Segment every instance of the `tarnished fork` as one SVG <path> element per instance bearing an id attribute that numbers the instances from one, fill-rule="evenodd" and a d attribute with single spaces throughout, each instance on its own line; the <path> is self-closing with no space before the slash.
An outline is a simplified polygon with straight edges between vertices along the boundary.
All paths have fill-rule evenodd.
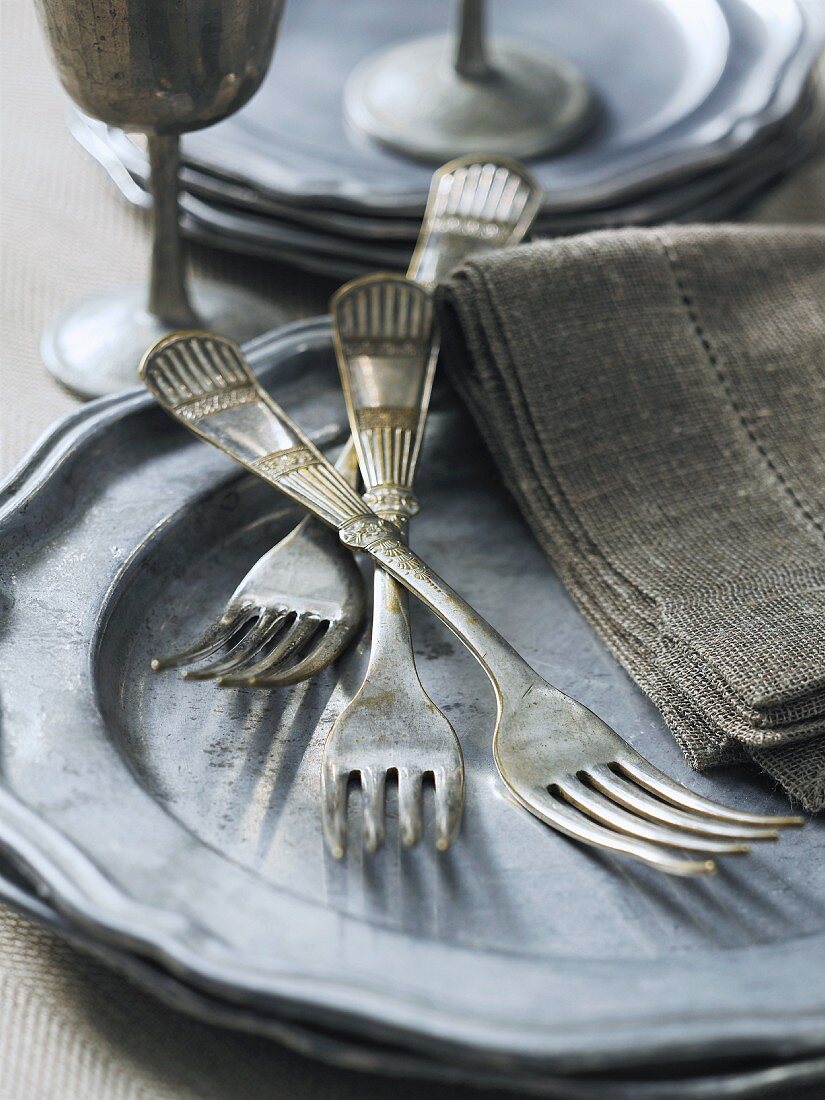
<path id="1" fill-rule="evenodd" d="M 223 685 L 284 686 L 302 681 L 322 671 L 348 646 L 364 617 L 365 593 L 362 573 L 327 526 L 308 515 L 284 538 L 258 560 L 231 595 L 220 618 L 202 636 L 181 652 L 151 660 L 155 670 L 192 664 L 181 675 L 192 680 L 216 679 Z M 166 371 L 157 380 L 170 401 L 176 400 L 194 425 L 202 414 L 204 398 L 221 394 L 221 390 L 208 391 L 203 382 L 205 367 L 195 354 L 180 347 L 170 352 Z M 347 446 L 336 466 L 351 485 L 357 483 L 357 466 L 352 448 Z"/>
<path id="2" fill-rule="evenodd" d="M 695 794 L 655 768 L 592 712 L 542 679 L 490 625 L 407 546 L 397 526 L 374 513 L 258 384 L 235 343 L 209 334 L 181 334 L 162 341 L 145 356 L 141 371 L 161 403 L 193 429 L 334 527 L 347 547 L 363 550 L 436 613 L 477 658 L 491 680 L 498 707 L 492 750 L 499 772 L 517 801 L 545 824 L 588 845 L 630 856 L 673 875 L 694 876 L 715 871 L 714 855 L 745 852 L 749 842 L 777 838 L 780 827 L 803 824 L 804 819 L 795 815 L 771 816 L 733 810 Z M 188 420 L 157 378 L 173 349 L 198 344 L 224 385 L 237 395 L 224 412 L 199 423 Z"/>
<path id="3" fill-rule="evenodd" d="M 450 721 L 429 697 L 418 676 L 411 636 L 408 593 L 378 566 L 375 571 L 371 648 L 364 682 L 333 724 L 325 744 L 321 772 L 322 810 L 325 838 L 334 857 L 341 858 L 346 850 L 348 789 L 352 780 L 360 783 L 364 848 L 372 852 L 382 843 L 385 832 L 385 790 L 388 779 L 396 778 L 400 837 L 405 847 L 418 843 L 423 827 L 423 786 L 432 779 L 435 799 L 435 846 L 441 851 L 449 847 L 459 831 L 464 797 L 464 767 L 460 746 Z M 418 509 L 412 489 L 436 361 L 432 303 L 425 289 L 399 276 L 378 275 L 350 282 L 333 297 L 331 308 L 334 338 L 348 413 L 366 489 L 363 500 L 401 532 Z"/>
<path id="4" fill-rule="evenodd" d="M 418 843 L 423 827 L 423 788 L 432 779 L 435 802 L 435 846 L 447 850 L 459 832 L 464 800 L 464 769 L 460 746 L 449 720 L 426 693 L 416 670 L 410 627 L 408 594 L 380 566 L 375 569 L 371 654 L 363 683 L 333 725 L 325 745 L 322 763 L 322 813 L 326 840 L 335 858 L 342 857 L 346 849 L 348 788 L 354 780 L 360 784 L 364 847 L 374 852 L 384 839 L 387 779 L 396 778 L 400 838 L 407 847 Z M 370 507 L 403 531 L 418 507 L 411 493 L 435 365 L 436 345 L 431 306 L 423 292 L 399 277 L 378 275 L 349 283 L 331 299 L 334 339 L 351 428 Z M 526 234 L 540 203 L 540 190 L 526 171 L 513 163 L 460 159 L 442 167 L 434 176 L 422 230 L 410 268 L 410 277 L 429 285 L 471 253 L 516 243 Z"/>
<path id="5" fill-rule="evenodd" d="M 229 598 L 221 617 L 185 649 L 152 660 L 154 670 L 188 666 L 181 675 L 192 680 L 216 679 L 224 686 L 285 686 L 313 676 L 335 660 L 350 643 L 363 618 L 365 599 L 362 575 L 337 539 L 314 519 L 306 518 L 253 566 Z M 540 203 L 540 189 L 527 170 L 513 161 L 462 157 L 435 171 L 422 226 L 407 276 L 431 287 L 468 254 L 517 243 L 527 232 Z M 199 383 L 191 366 L 181 362 L 168 378 L 182 401 L 190 400 L 189 417 L 209 416 L 216 406 L 198 404 Z M 356 455 L 350 442 L 339 457 L 337 468 L 354 484 L 357 477 Z"/>

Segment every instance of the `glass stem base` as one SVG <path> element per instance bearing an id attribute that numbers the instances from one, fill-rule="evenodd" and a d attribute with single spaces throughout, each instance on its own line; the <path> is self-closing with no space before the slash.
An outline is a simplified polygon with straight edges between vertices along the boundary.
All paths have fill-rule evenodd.
<path id="1" fill-rule="evenodd" d="M 406 42 L 367 58 L 354 70 L 345 88 L 344 105 L 349 122 L 368 137 L 408 157 L 440 163 L 461 155 L 507 155 L 523 160 L 565 149 L 585 135 L 594 120 L 594 99 L 586 82 L 574 67 L 543 50 L 515 41 L 494 37 L 484 47 L 488 65 L 475 76 L 462 75 L 453 64 L 454 39 L 447 35 Z"/>
<path id="2" fill-rule="evenodd" d="M 145 286 L 132 286 L 99 295 L 72 305 L 50 323 L 43 334 L 41 350 L 46 369 L 65 387 L 81 397 L 91 398 L 139 386 L 138 366 L 145 351 L 160 338 L 180 325 L 166 323 L 147 310 Z M 242 342 L 269 330 L 284 320 L 277 307 L 251 293 L 223 285 L 193 281 L 190 292 L 194 311 L 192 318 L 198 327 L 216 331 Z"/>

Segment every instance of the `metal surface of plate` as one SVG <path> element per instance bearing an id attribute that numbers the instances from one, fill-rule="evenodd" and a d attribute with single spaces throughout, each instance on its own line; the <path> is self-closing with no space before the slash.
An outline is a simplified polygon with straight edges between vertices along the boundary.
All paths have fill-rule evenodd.
<path id="1" fill-rule="evenodd" d="M 825 1055 L 825 875 L 825 820 L 723 867 L 715 880 L 685 881 L 583 849 L 511 804 L 496 776 L 490 751 L 494 704 L 482 672 L 442 626 L 417 607 L 414 619 L 418 663 L 425 685 L 461 736 L 467 767 L 467 804 L 462 835 L 453 849 L 439 856 L 430 842 L 402 851 L 391 826 L 386 850 L 368 858 L 356 846 L 340 864 L 324 851 L 318 803 L 318 767 L 324 735 L 362 667 L 358 649 L 316 681 L 285 692 L 232 691 L 149 672 L 150 654 L 173 648 L 210 620 L 246 569 L 296 518 L 292 507 L 171 422 L 143 393 L 99 400 L 60 422 L 0 491 L 0 845 L 74 927 L 99 941 L 153 960 L 210 997 L 284 1018 L 503 1073 L 566 1074 L 729 1058 L 810 1058 Z M 786 805 L 752 770 L 726 769 L 700 776 L 690 772 L 655 709 L 612 660 L 572 604 L 503 491 L 463 412 L 445 388 L 435 401 L 418 484 L 424 507 L 411 532 L 414 545 L 550 680 L 594 709 L 656 764 L 694 789 L 741 808 L 775 812 Z M 327 321 L 321 319 L 272 334 L 249 349 L 265 383 L 319 442 L 332 440 L 344 422 Z"/>
<path id="2" fill-rule="evenodd" d="M 310 271 L 345 278 L 378 270 L 407 270 L 419 223 L 411 218 L 407 227 L 400 219 L 375 218 L 332 211 L 293 208 L 296 217 L 283 215 L 283 207 L 252 191 L 227 184 L 207 174 L 189 172 L 189 188 L 181 195 L 182 227 L 190 238 L 221 249 L 287 262 Z M 807 156 L 814 136 L 811 105 L 806 96 L 781 131 L 726 165 L 652 195 L 640 196 L 624 205 L 563 216 L 544 215 L 536 224 L 533 237 L 564 235 L 627 225 L 659 224 L 663 222 L 713 221 L 734 215 Z M 126 199 L 139 207 L 151 205 L 146 168 L 140 152 L 124 135 L 76 114 L 72 122 L 73 134 L 101 165 Z M 390 229 L 385 236 L 381 231 L 382 224 Z M 220 197 L 224 187 L 228 188 L 225 200 Z"/>
<path id="3" fill-rule="evenodd" d="M 705 1067 L 680 1075 L 672 1066 L 662 1067 L 662 1077 L 657 1078 L 655 1068 L 642 1080 L 608 1074 L 564 1078 L 558 1075 L 501 1073 L 490 1067 L 475 1071 L 471 1064 L 438 1060 L 385 1044 L 371 1043 L 359 1037 L 302 1025 L 209 996 L 186 984 L 151 961 L 100 941 L 79 929 L 49 905 L 15 869 L 0 857 L 0 901 L 41 925 L 155 995 L 166 1004 L 208 1024 L 264 1036 L 298 1053 L 340 1068 L 409 1079 L 500 1089 L 563 1100 L 704 1100 L 709 1096 L 738 1098 L 774 1095 L 781 1089 L 783 1100 L 811 1100 L 809 1086 L 825 1081 L 825 1056 L 778 1062 L 760 1059 L 744 1064 L 716 1064 L 712 1071 Z"/>
<path id="4" fill-rule="evenodd" d="M 546 210 L 536 219 L 535 228 L 542 233 L 580 232 L 608 224 L 631 224 L 664 219 L 721 192 L 744 176 L 792 161 L 795 146 L 806 146 L 819 131 L 815 108 L 821 97 L 806 92 L 786 117 L 724 164 L 671 184 L 664 189 L 635 195 L 626 202 L 574 212 Z M 229 180 L 189 166 L 181 170 L 185 204 L 190 196 L 239 213 L 261 216 L 276 224 L 314 232 L 316 243 L 328 239 L 386 244 L 396 242 L 413 247 L 420 227 L 420 217 L 391 217 L 323 208 L 298 206 L 273 198 L 237 181 Z M 103 166 L 126 198 L 138 205 L 149 205 L 149 167 L 145 139 L 140 135 L 130 135 L 72 111 L 69 125 L 78 142 Z"/>
<path id="5" fill-rule="evenodd" d="M 580 69 L 602 105 L 601 123 L 587 141 L 566 153 L 530 164 L 546 192 L 547 207 L 575 210 L 615 201 L 618 195 L 724 161 L 794 106 L 812 59 L 802 13 L 793 0 L 617 0 L 607 5 L 601 0 L 520 0 L 491 6 L 495 31 L 548 48 Z M 348 130 L 343 117 L 342 94 L 347 77 L 362 59 L 389 44 L 445 30 L 447 14 L 442 0 L 422 0 L 406 6 L 358 0 L 342 5 L 325 0 L 306 0 L 287 9 L 274 63 L 259 93 L 242 111 L 217 126 L 183 137 L 183 161 L 297 204 L 412 214 L 422 212 L 432 169 L 389 152 Z"/>

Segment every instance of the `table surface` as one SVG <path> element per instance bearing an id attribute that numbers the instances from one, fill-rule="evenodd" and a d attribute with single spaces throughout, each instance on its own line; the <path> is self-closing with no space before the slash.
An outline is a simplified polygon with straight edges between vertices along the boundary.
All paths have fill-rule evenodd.
<path id="1" fill-rule="evenodd" d="M 0 1100 L 112 1100 L 139 1097 L 155 1100 L 251 1100 L 263 1097 L 332 1100 L 356 1096 L 364 1100 L 465 1097 L 468 1090 L 386 1080 L 319 1065 L 265 1040 L 210 1027 L 177 1013 L 30 922 L 0 906 Z M 78 297 L 145 278 L 150 238 L 147 218 L 119 201 L 102 174 L 70 139 L 64 121 L 67 103 L 51 70 L 29 0 L 0 0 L 0 222 L 2 266 L 2 336 L 0 365 L 0 477 L 7 472 L 50 423 L 77 404 L 46 374 L 38 354 L 39 335 L 48 318 Z M 195 272 L 252 288 L 280 305 L 284 321 L 323 312 L 332 284 L 282 267 L 195 249 L 192 258 Z M 821 223 L 825 214 L 825 158 L 821 156 L 767 198 L 750 217 L 755 221 Z"/>

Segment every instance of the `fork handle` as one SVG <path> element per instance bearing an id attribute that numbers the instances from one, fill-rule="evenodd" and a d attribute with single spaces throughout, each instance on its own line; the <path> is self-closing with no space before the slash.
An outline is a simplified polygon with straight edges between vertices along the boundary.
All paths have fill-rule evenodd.
<path id="1" fill-rule="evenodd" d="M 409 606 L 409 592 L 375 561 L 373 601 L 372 632 L 367 677 L 372 685 L 384 681 L 390 681 L 390 687 L 394 686 L 399 675 L 415 668 Z M 405 543 L 403 536 L 398 541 Z"/>
<path id="2" fill-rule="evenodd" d="M 411 491 L 432 385 L 437 353 L 437 340 L 431 296 L 420 284 L 397 275 L 375 275 L 352 281 L 340 289 L 331 300 L 335 347 L 350 425 L 366 490 L 365 499 L 374 510 L 402 518 L 415 514 L 418 508 Z"/>
<path id="3" fill-rule="evenodd" d="M 437 170 L 432 177 L 424 219 L 407 273 L 408 277 L 432 289 L 463 260 L 474 254 L 519 243 L 528 232 L 541 205 L 542 188 L 524 166 L 509 158 L 468 155 L 451 161 Z"/>
<path id="4" fill-rule="evenodd" d="M 507 674 L 528 685 L 537 677 L 510 645 L 407 546 L 397 526 L 373 513 L 359 495 L 262 388 L 234 342 L 211 333 L 182 332 L 163 339 L 148 352 L 139 367 L 142 379 L 164 408 L 196 434 L 209 441 L 338 530 L 340 538 L 348 547 L 368 551 L 379 565 L 425 603 L 468 646 L 491 677 L 500 707 L 501 691 L 498 684 Z"/>
<path id="5" fill-rule="evenodd" d="M 336 528 L 369 510 L 356 491 L 262 388 L 235 342 L 213 333 L 183 331 L 162 339 L 145 356 L 140 367 L 141 378 L 163 407 L 188 428 L 225 452 Z"/>
<path id="6" fill-rule="evenodd" d="M 501 685 L 507 683 L 509 691 L 517 691 L 520 684 L 528 691 L 535 683 L 539 676 L 508 642 L 414 552 L 407 545 L 394 524 L 374 515 L 369 517 L 360 517 L 339 528 L 339 537 L 350 548 L 366 551 L 382 569 L 423 602 L 470 650 L 486 672 L 493 686 L 499 708 L 503 705 Z"/>

